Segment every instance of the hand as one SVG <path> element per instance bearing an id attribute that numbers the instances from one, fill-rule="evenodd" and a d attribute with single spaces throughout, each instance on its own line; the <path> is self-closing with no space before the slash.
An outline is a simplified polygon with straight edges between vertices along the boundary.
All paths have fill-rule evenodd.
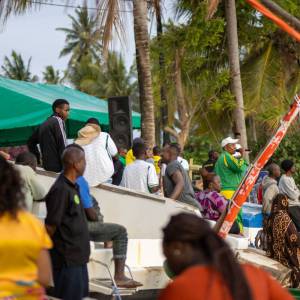
<path id="1" fill-rule="evenodd" d="M 244 157 L 245 151 L 245 149 L 244 148 L 240 148 L 239 151 L 241 153 L 241 157 Z"/>
<path id="2" fill-rule="evenodd" d="M 10 155 L 7 153 L 3 151 L 0 151 L 0 156 L 2 156 L 5 160 L 9 160 L 10 159 Z"/>

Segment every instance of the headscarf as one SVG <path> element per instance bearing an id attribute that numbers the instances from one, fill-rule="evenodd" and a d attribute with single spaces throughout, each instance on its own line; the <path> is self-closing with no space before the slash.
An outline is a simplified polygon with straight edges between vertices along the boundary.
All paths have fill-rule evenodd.
<path id="1" fill-rule="evenodd" d="M 81 146 L 84 146 L 89 144 L 96 138 L 100 135 L 101 131 L 101 127 L 95 124 L 87 123 L 78 133 L 78 137 L 75 141 L 75 143 Z"/>
<path id="2" fill-rule="evenodd" d="M 283 194 L 279 194 L 274 198 L 272 206 L 271 214 L 267 222 L 266 230 L 267 234 L 267 256 L 273 258 L 281 263 L 286 266 L 292 269 L 291 281 L 293 287 L 298 287 L 300 282 L 300 241 L 298 233 L 295 226 L 290 217 L 288 211 L 289 206 L 287 197 Z"/>

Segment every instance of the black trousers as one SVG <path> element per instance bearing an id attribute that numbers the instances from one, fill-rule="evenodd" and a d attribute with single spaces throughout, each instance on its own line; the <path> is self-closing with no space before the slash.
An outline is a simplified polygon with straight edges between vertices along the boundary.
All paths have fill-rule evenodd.
<path id="1" fill-rule="evenodd" d="M 298 232 L 300 232 L 300 206 L 292 206 L 290 207 L 289 208 L 289 214 L 296 227 Z"/>
<path id="2" fill-rule="evenodd" d="M 60 269 L 53 269 L 53 276 L 55 288 L 54 287 L 55 293 L 55 297 L 65 300 L 81 300 L 88 296 L 89 289 L 87 284 L 89 283 L 87 265 L 80 266 L 68 267 L 67 266 Z"/>

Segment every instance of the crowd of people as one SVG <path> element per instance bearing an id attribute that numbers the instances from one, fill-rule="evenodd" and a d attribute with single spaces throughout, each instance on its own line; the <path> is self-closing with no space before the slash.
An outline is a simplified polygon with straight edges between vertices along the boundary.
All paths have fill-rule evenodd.
<path id="1" fill-rule="evenodd" d="M 149 148 L 141 138 L 135 138 L 131 149 L 117 148 L 110 135 L 102 131 L 99 120 L 90 117 L 73 142 L 68 145 L 65 122 L 69 116 L 70 106 L 67 100 L 59 99 L 53 103 L 53 114 L 35 130 L 28 142 L 28 150 L 18 154 L 13 165 L 8 161 L 10 157 L 5 152 L 0 154 L 0 298 L 11 297 L 18 299 L 41 299 L 52 277 L 54 285 L 54 296 L 66 300 L 78 300 L 88 296 L 88 276 L 87 265 L 90 254 L 90 241 L 107 243 L 112 242 L 113 257 L 115 268 L 115 281 L 119 288 L 136 288 L 142 284 L 125 276 L 125 267 L 128 240 L 126 228 L 120 224 L 105 223 L 97 200 L 92 195 L 89 189 L 103 183 L 110 183 L 139 192 L 163 196 L 193 206 L 203 218 L 190 214 L 181 214 L 173 217 L 165 229 L 163 246 L 168 267 L 176 278 L 161 295 L 159 299 L 195 299 L 194 294 L 207 295 L 208 299 L 291 299 L 287 292 L 277 283 L 262 271 L 248 265 L 240 267 L 226 243 L 213 232 L 204 220 L 218 221 L 227 209 L 230 200 L 237 189 L 248 167 L 248 163 L 244 158 L 244 149 L 238 144 L 239 140 L 228 137 L 221 142 L 222 154 L 212 149 L 208 154 L 208 161 L 204 163 L 201 172 L 204 189 L 195 191 L 188 174 L 189 164 L 182 156 L 182 149 L 178 143 L 166 143 L 161 151 L 160 147 Z M 258 189 L 262 196 L 267 254 L 292 269 L 292 286 L 298 286 L 300 281 L 299 255 L 300 251 L 298 233 L 300 226 L 300 193 L 293 178 L 295 169 L 292 161 L 286 160 L 280 165 L 284 173 L 280 178 L 280 167 L 273 163 L 268 165 L 267 172 Z M 58 177 L 48 192 L 39 181 L 35 170 L 39 164 L 47 171 L 58 173 Z M 44 227 L 31 213 L 35 213 L 35 204 L 45 200 L 47 211 Z M 243 235 L 242 209 L 231 229 L 231 233 Z M 15 260 L 8 259 L 12 252 L 17 256 Z"/>

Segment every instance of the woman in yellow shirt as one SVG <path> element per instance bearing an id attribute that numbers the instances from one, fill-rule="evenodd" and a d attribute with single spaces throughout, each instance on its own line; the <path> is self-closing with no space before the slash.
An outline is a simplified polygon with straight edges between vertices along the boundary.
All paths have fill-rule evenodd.
<path id="1" fill-rule="evenodd" d="M 48 286 L 51 279 L 51 266 L 48 249 L 52 247 L 52 243 L 42 223 L 29 213 L 25 211 L 25 205 L 22 182 L 19 173 L 14 169 L 12 165 L 0 157 L 0 299 L 37 300 L 45 299 L 44 287 Z"/>

